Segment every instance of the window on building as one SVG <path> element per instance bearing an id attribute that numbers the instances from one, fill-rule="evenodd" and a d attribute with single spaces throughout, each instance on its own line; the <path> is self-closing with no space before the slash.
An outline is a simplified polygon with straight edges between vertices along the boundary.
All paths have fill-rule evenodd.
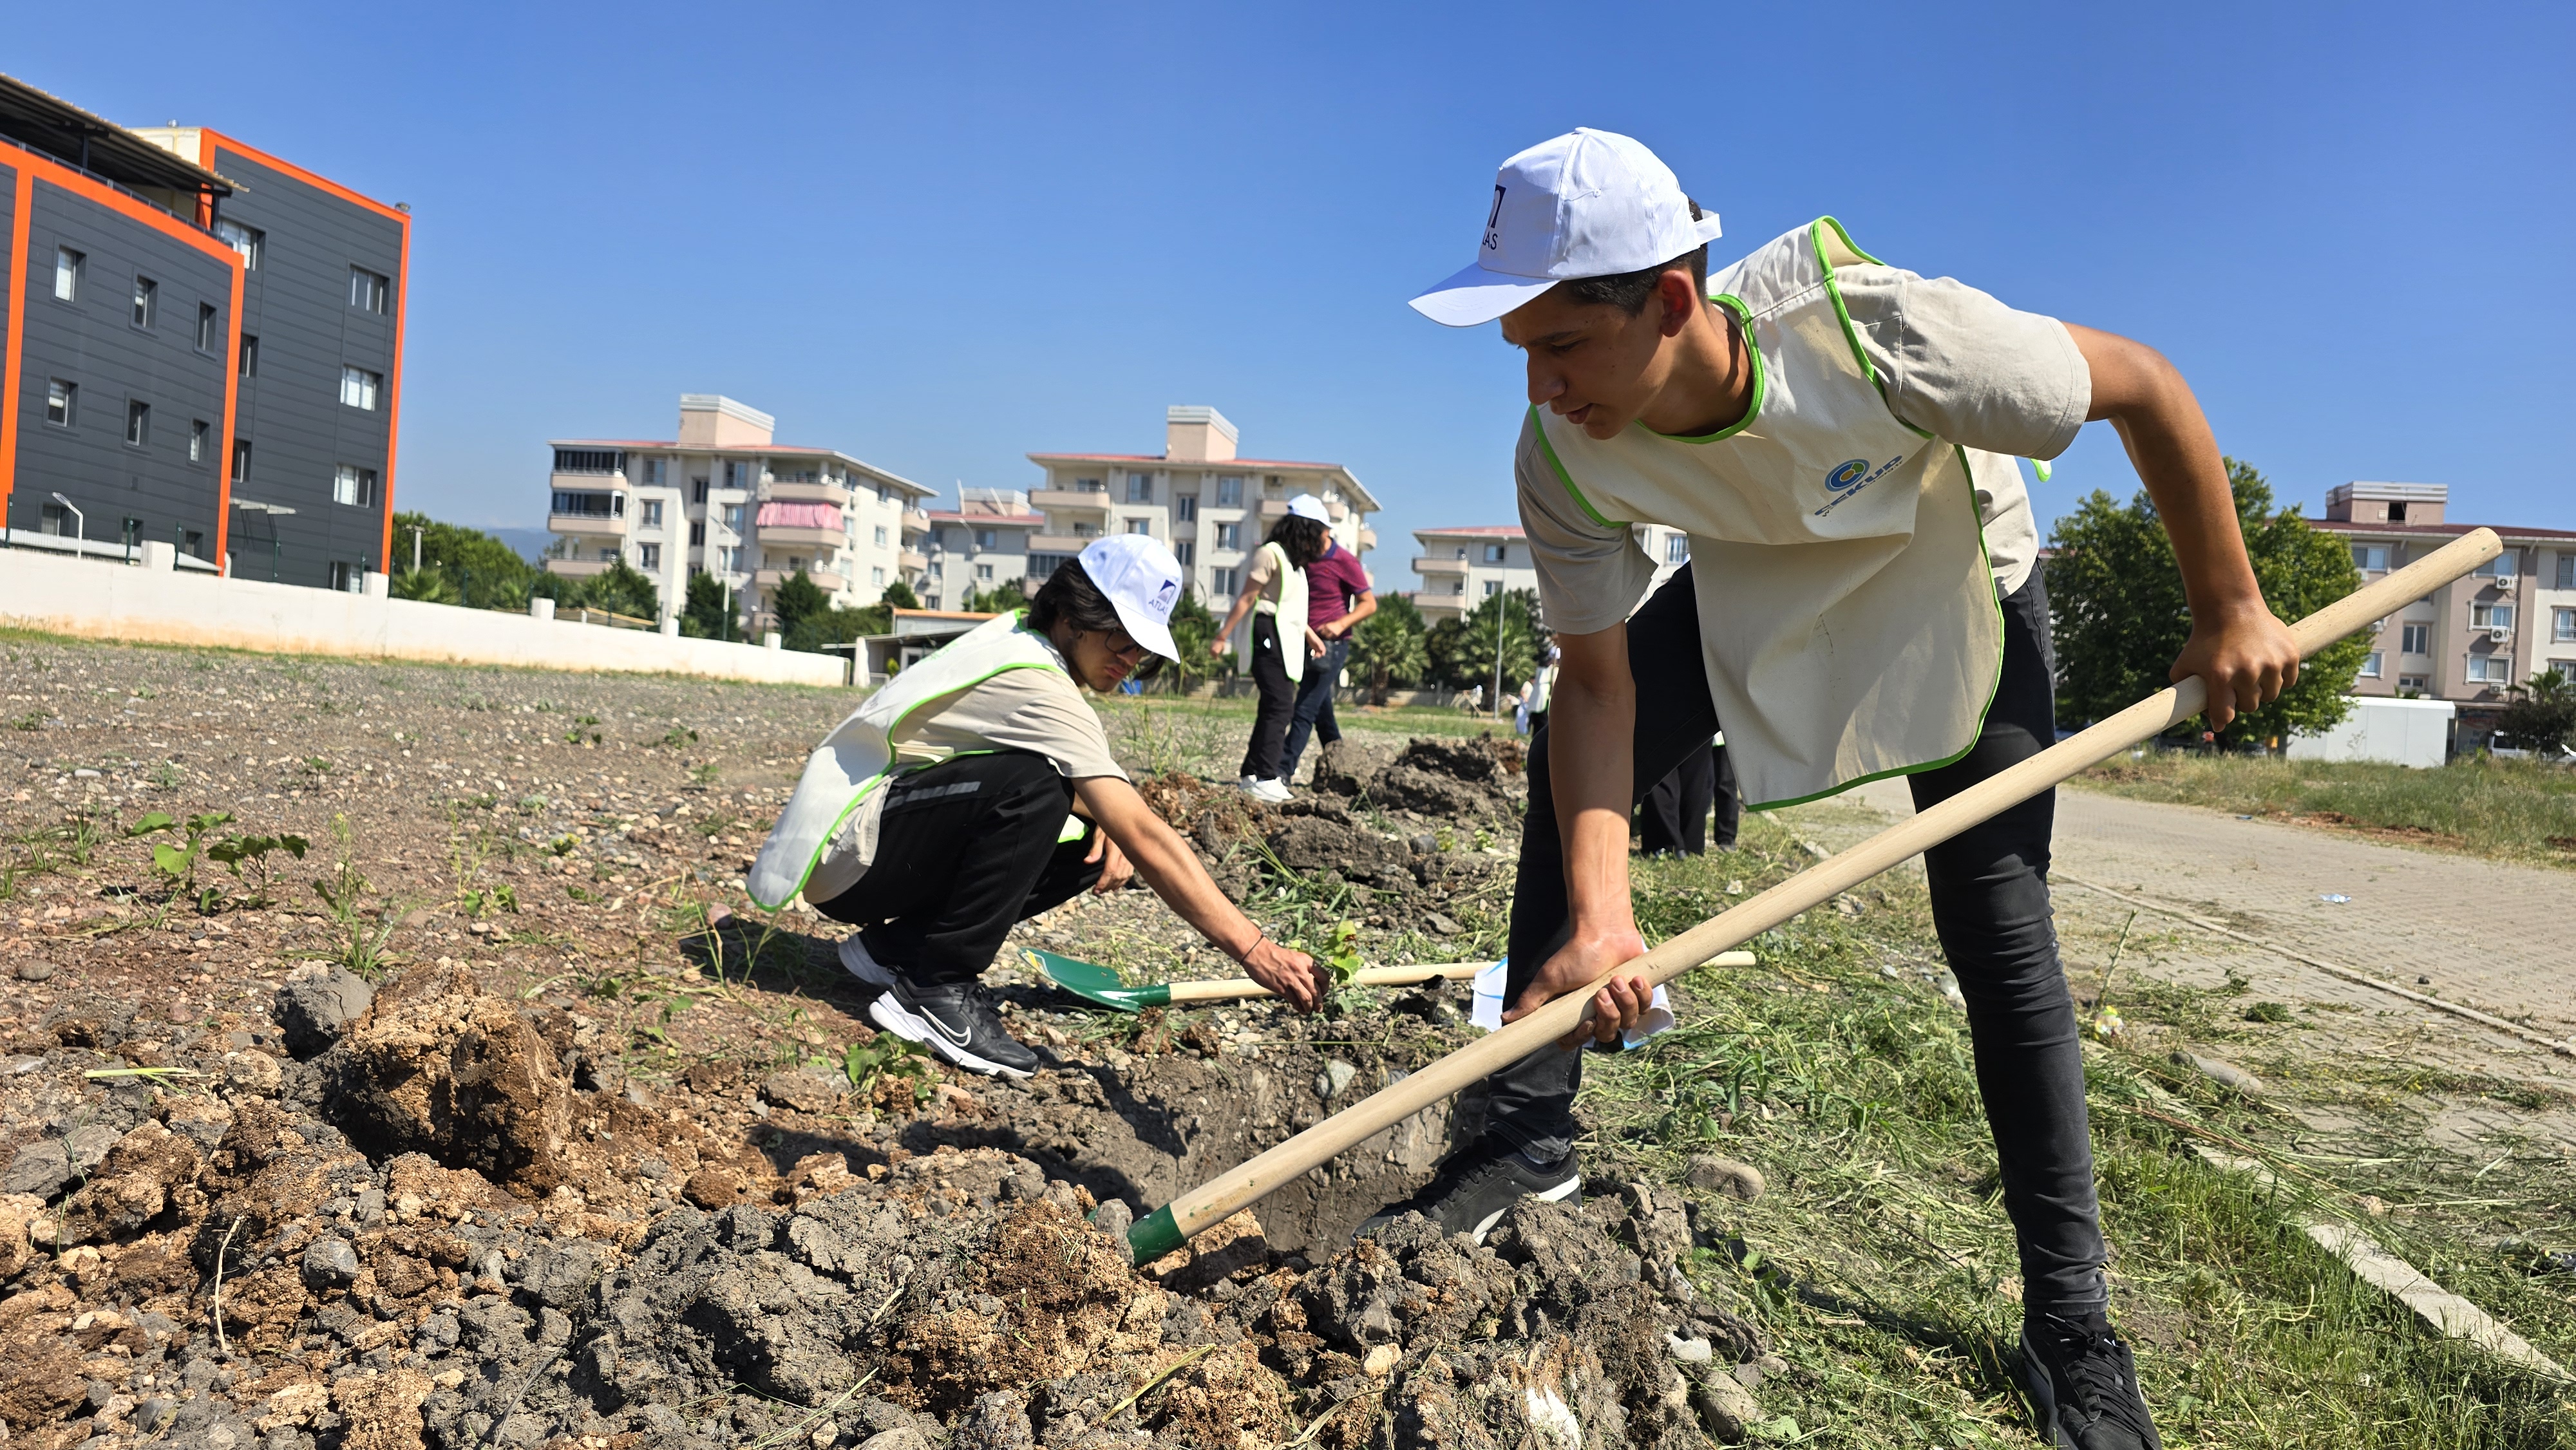
<path id="1" fill-rule="evenodd" d="M 344 464 L 336 468 L 333 495 L 334 503 L 360 507 L 373 507 L 375 500 L 377 475 L 375 470 Z M 561 501 L 566 495 L 556 494 L 557 501 Z M 567 512 L 559 508 L 557 512 Z"/>
<path id="2" fill-rule="evenodd" d="M 1686 563 L 1690 557 L 1688 535 L 1675 534 L 1668 537 L 1666 544 L 1666 562 L 1675 565 Z"/>
<path id="3" fill-rule="evenodd" d="M 641 569 L 648 571 L 658 571 L 661 566 L 661 546 L 657 543 L 645 543 L 638 546 L 638 564 Z"/>
<path id="4" fill-rule="evenodd" d="M 229 219 L 219 219 L 214 226 L 215 234 L 243 257 L 246 271 L 259 271 L 264 247 L 264 232 Z"/>
<path id="5" fill-rule="evenodd" d="M 237 438 L 233 446 L 230 475 L 231 482 L 237 485 L 249 481 L 253 453 L 251 441 Z"/>
<path id="6" fill-rule="evenodd" d="M 1232 567 L 1219 567 L 1211 571 L 1213 592 L 1222 597 L 1233 597 L 1239 592 L 1239 570 Z"/>
<path id="7" fill-rule="evenodd" d="M 45 421 L 48 425 L 67 428 L 74 425 L 76 418 L 78 386 L 66 380 L 50 379 L 48 386 Z"/>
<path id="8" fill-rule="evenodd" d="M 363 591 L 363 570 L 359 564 L 347 561 L 332 561 L 329 565 L 329 588 L 340 592 L 359 593 Z"/>
<path id="9" fill-rule="evenodd" d="M 1217 507 L 1237 507 L 1241 506 L 1244 480 L 1241 476 L 1219 476 L 1217 483 Z"/>
<path id="10" fill-rule="evenodd" d="M 1151 521 L 1146 518 L 1132 518 L 1125 521 L 1125 532 L 1132 535 L 1151 535 Z"/>
<path id="11" fill-rule="evenodd" d="M 126 426 L 126 441 L 129 446 L 138 447 L 146 446 L 148 442 L 151 409 L 147 402 L 129 399 Z"/>
<path id="12" fill-rule="evenodd" d="M 354 309 L 379 314 L 387 313 L 390 286 L 388 277 L 354 265 L 350 269 L 350 283 L 349 304 Z"/>
<path id="13" fill-rule="evenodd" d="M 211 304 L 200 303 L 198 313 L 195 346 L 198 351 L 211 354 L 215 349 L 219 320 L 218 309 Z"/>
<path id="14" fill-rule="evenodd" d="M 369 411 L 376 410 L 378 393 L 382 379 L 380 374 L 351 366 L 344 366 L 341 381 L 340 400 L 345 405 Z"/>
<path id="15" fill-rule="evenodd" d="M 646 484 L 657 486 L 667 485 L 668 459 L 655 457 L 643 460 L 641 481 Z"/>
<path id="16" fill-rule="evenodd" d="M 2429 691 L 2429 675 L 2399 675 L 2398 680 L 2398 687 L 2401 692 L 2425 693 Z"/>
<path id="17" fill-rule="evenodd" d="M 988 550 L 997 547 L 997 531 L 988 529 L 980 529 L 975 532 L 975 547 L 979 550 Z"/>
<path id="18" fill-rule="evenodd" d="M 187 460 L 192 464 L 204 464 L 208 459 L 212 445 L 212 426 L 207 420 L 192 420 Z"/>
<path id="19" fill-rule="evenodd" d="M 663 524 L 663 502 L 659 500 L 643 500 L 641 504 L 641 523 L 644 527 L 657 528 Z"/>
<path id="20" fill-rule="evenodd" d="M 604 545 L 597 548 L 597 561 L 604 563 L 613 563 L 622 560 L 623 556 L 622 547 L 614 545 Z"/>
<path id="21" fill-rule="evenodd" d="M 2472 573 L 2473 578 L 2493 582 L 2497 587 L 2511 588 L 2518 573 L 2518 550 L 2508 549 L 2496 558 L 2478 566 Z"/>
<path id="22" fill-rule="evenodd" d="M 1451 594 L 1456 595 L 1463 595 L 1465 591 L 1465 580 L 1454 580 L 1451 585 Z"/>
<path id="23" fill-rule="evenodd" d="M 878 525 L 873 528 L 873 543 L 880 547 L 888 546 L 889 540 L 889 531 L 886 526 Z"/>
<path id="24" fill-rule="evenodd" d="M 1078 538 L 1096 538 L 1101 536 L 1101 530 L 1099 525 L 1086 522 L 1074 524 L 1073 535 Z"/>
<path id="25" fill-rule="evenodd" d="M 56 299 L 69 302 L 78 300 L 81 282 L 85 271 L 85 254 L 69 248 L 57 248 L 54 294 Z"/>
<path id="26" fill-rule="evenodd" d="M 2473 654 L 2467 657 L 2466 677 L 2470 683 L 2500 686 L 2511 684 L 2509 657 L 2501 654 Z"/>
<path id="27" fill-rule="evenodd" d="M 2365 655 L 2358 672 L 2362 678 L 2381 678 L 2383 657 L 2380 651 L 2372 651 Z"/>
<path id="28" fill-rule="evenodd" d="M 739 573 L 740 555 L 740 547 L 736 545 L 725 545 L 718 548 L 718 564 L 720 571 L 728 574 Z"/>
<path id="29" fill-rule="evenodd" d="M 2382 544 L 2354 544 L 2351 549 L 2355 565 L 2364 572 L 2385 572 L 2390 566 L 2390 547 Z"/>
<path id="30" fill-rule="evenodd" d="M 692 480 L 691 502 L 696 505 L 705 505 L 711 482 L 704 477 Z"/>
<path id="31" fill-rule="evenodd" d="M 2556 557 L 2555 587 L 2561 589 L 2576 589 L 2576 550 L 2561 550 Z"/>
<path id="32" fill-rule="evenodd" d="M 256 378 L 258 372 L 259 338 L 255 335 L 245 334 L 241 337 L 238 358 L 238 371 L 240 378 Z"/>
<path id="33" fill-rule="evenodd" d="M 1239 548 L 1241 525 L 1236 522 L 1221 522 L 1215 525 L 1215 548 L 1230 550 Z"/>
<path id="34" fill-rule="evenodd" d="M 594 519 L 604 519 L 624 517 L 625 495 L 613 491 L 557 490 L 552 493 L 550 513 L 560 516 Z"/>
<path id="35" fill-rule="evenodd" d="M 61 504 L 48 502 L 41 505 L 39 527 L 41 534 L 58 537 L 74 535 L 78 530 L 78 526 L 70 509 Z"/>
<path id="36" fill-rule="evenodd" d="M 201 530 L 185 530 L 183 534 L 182 550 L 189 555 L 201 559 L 205 558 L 205 536 Z"/>
<path id="37" fill-rule="evenodd" d="M 2423 655 L 2430 653 L 2430 626 L 2425 624 L 2406 624 L 2401 626 L 2401 654 Z"/>
<path id="38" fill-rule="evenodd" d="M 558 474 L 615 474 L 624 463 L 616 448 L 557 448 L 554 452 L 554 471 Z"/>
<path id="39" fill-rule="evenodd" d="M 2576 658 L 2565 658 L 2551 661 L 2548 668 L 2562 678 L 2576 682 Z"/>
<path id="40" fill-rule="evenodd" d="M 688 543 L 693 548 L 703 548 L 705 544 L 705 523 L 701 521 L 692 521 L 689 526 L 688 535 Z"/>
<path id="41" fill-rule="evenodd" d="M 1500 593 L 1502 588 L 1501 580 L 1488 580 L 1483 582 L 1482 592 L 1486 597 L 1491 597 Z"/>
<path id="42" fill-rule="evenodd" d="M 886 570 L 880 566 L 871 568 L 871 584 L 882 587 L 887 581 Z"/>
<path id="43" fill-rule="evenodd" d="M 1074 482 L 1074 491 L 1087 493 L 1104 491 L 1104 483 L 1102 479 L 1096 478 L 1076 478 Z"/>
<path id="44" fill-rule="evenodd" d="M 750 463 L 742 461 L 729 461 L 724 464 L 724 487 L 731 489 L 748 488 L 750 481 Z"/>
<path id="45" fill-rule="evenodd" d="M 744 526 L 746 511 L 744 504 L 728 504 L 723 507 L 722 521 L 728 530 L 739 534 Z"/>
<path id="46" fill-rule="evenodd" d="M 1153 496 L 1153 481 L 1151 473 L 1134 473 L 1129 476 L 1126 501 L 1130 503 L 1151 503 Z"/>
<path id="47" fill-rule="evenodd" d="M 2576 609 L 2560 608 L 2553 611 L 2553 643 L 2576 642 Z"/>
<path id="48" fill-rule="evenodd" d="M 2503 628 L 2510 629 L 2514 622 L 2514 605 L 2507 603 L 2472 603 L 2470 611 L 2470 624 L 2472 629 Z"/>
<path id="49" fill-rule="evenodd" d="M 1180 540 L 1172 546 L 1177 562 L 1186 569 L 1194 566 L 1195 543 L 1190 540 Z"/>
<path id="50" fill-rule="evenodd" d="M 137 328 L 147 329 L 153 326 L 157 309 L 157 284 L 154 280 L 138 275 L 135 279 L 132 293 L 131 324 Z"/>
<path id="51" fill-rule="evenodd" d="M 1269 475 L 1264 477 L 1263 488 L 1266 495 L 1277 496 L 1282 490 L 1282 477 L 1277 475 Z"/>
<path id="52" fill-rule="evenodd" d="M 1483 546 L 1483 562 L 1490 564 L 1501 564 L 1507 562 L 1507 545 L 1495 543 L 1489 543 Z"/>
<path id="53" fill-rule="evenodd" d="M 991 581 L 994 576 L 994 570 L 992 565 L 988 563 L 980 563 L 975 566 L 975 577 L 981 581 Z"/>
<path id="54" fill-rule="evenodd" d="M 1174 522 L 1179 523 L 1194 523 L 1198 515 L 1198 496 L 1194 495 L 1176 495 L 1172 502 Z"/>

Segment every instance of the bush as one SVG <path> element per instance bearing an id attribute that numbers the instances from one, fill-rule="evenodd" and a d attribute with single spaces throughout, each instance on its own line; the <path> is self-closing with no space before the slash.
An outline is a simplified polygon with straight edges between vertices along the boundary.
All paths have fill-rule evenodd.
<path id="1" fill-rule="evenodd" d="M 1352 662 L 1369 680 L 1372 703 L 1385 704 L 1390 686 L 1416 684 L 1429 666 L 1430 657 L 1427 645 L 1428 625 L 1409 597 L 1390 592 L 1379 597 L 1376 610 L 1352 631 Z"/>
<path id="2" fill-rule="evenodd" d="M 2508 688 L 2509 701 L 2500 720 L 2501 731 L 2510 738 L 2512 745 L 2542 754 L 2554 754 L 2576 744 L 2576 681 L 2554 671 L 2535 672 L 2525 683 Z"/>

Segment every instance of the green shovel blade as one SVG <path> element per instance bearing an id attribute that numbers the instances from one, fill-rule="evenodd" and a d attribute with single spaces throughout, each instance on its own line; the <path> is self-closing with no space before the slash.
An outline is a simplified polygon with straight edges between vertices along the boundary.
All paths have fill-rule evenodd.
<path id="1" fill-rule="evenodd" d="M 1073 994 L 1112 1009 L 1132 1013 L 1170 1003 L 1169 986 L 1125 987 L 1115 970 L 1034 948 L 1021 948 L 1022 963 Z"/>

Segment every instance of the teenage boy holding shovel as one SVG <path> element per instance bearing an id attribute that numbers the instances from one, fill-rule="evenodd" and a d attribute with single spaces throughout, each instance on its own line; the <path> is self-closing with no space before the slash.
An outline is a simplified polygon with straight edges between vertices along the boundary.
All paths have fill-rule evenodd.
<path id="1" fill-rule="evenodd" d="M 1518 503 L 1561 661 L 1547 728 L 1537 736 L 1509 944 L 1516 1016 L 1643 953 L 1626 867 L 1630 809 L 1641 794 L 1722 727 L 1748 804 L 1774 808 L 1900 773 L 1924 808 L 2037 753 L 2055 738 L 2048 617 L 2019 457 L 2054 458 L 2092 418 L 2117 429 L 2172 538 L 2194 624 L 2172 678 L 2204 677 L 2213 726 L 2273 698 L 2298 672 L 2292 637 L 2265 607 L 2242 543 L 2221 456 L 2190 390 L 2165 358 L 2137 342 L 2023 312 L 1949 279 L 1926 280 L 1864 254 L 1830 218 L 1793 230 L 1709 278 L 1705 245 L 1720 232 L 1647 148 L 1627 137 L 1580 129 L 1509 158 L 1497 176 L 1476 262 L 1412 303 L 1450 327 L 1501 321 L 1504 340 L 1526 352 L 1529 404 L 1515 460 Z M 2109 1326 L 2078 1027 L 2054 943 L 2047 886 L 2053 797 L 2044 793 L 1925 854 L 1935 924 L 1962 989 L 2025 1285 L 2020 1376 L 2053 1443 L 2078 1450 L 2157 1450 L 2127 1348 Z M 1582 1059 L 1569 1038 L 1488 1079 L 1488 1131 L 1401 1210 L 1479 1235 L 1520 1197 L 1565 1198 L 1580 1187 L 1571 1110 Z M 1654 570 L 1629 533 L 1641 521 L 1686 530 L 1693 560 L 1631 616 Z M 1636 1022 L 1650 994 L 1626 974 L 1597 992 L 1592 1034 L 1607 1043 Z M 1552 757 L 1553 734 L 1586 744 Z"/>

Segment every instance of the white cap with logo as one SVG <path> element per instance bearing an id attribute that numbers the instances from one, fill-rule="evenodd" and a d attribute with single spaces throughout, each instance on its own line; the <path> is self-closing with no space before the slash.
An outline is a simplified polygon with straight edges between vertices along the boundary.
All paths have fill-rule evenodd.
<path id="1" fill-rule="evenodd" d="M 1300 493 L 1287 500 L 1286 511 L 1291 515 L 1329 524 L 1331 520 L 1324 500 L 1311 493 Z"/>
<path id="2" fill-rule="evenodd" d="M 1682 256 L 1720 236 L 1719 216 L 1712 212 L 1696 217 L 1673 172 L 1642 143 L 1623 135 L 1582 127 L 1511 156 L 1500 168 L 1476 261 L 1410 302 L 1430 319 L 1452 327 L 1474 326 L 1499 318 L 1564 280 L 1637 272 Z"/>
<path id="3" fill-rule="evenodd" d="M 1177 661 L 1178 651 L 1167 625 L 1183 586 L 1184 574 L 1172 551 L 1148 534 L 1106 535 L 1087 546 L 1078 557 L 1080 565 L 1093 584 L 1108 598 L 1128 635 L 1156 655 Z"/>

